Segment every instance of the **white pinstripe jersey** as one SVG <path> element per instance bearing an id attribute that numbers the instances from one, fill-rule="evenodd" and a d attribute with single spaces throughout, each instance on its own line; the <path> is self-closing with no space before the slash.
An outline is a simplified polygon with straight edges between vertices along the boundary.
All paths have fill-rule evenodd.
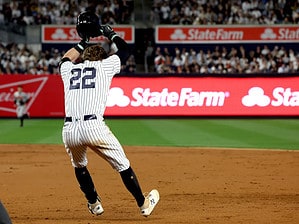
<path id="1" fill-rule="evenodd" d="M 76 65 L 69 61 L 63 62 L 60 67 L 61 76 L 64 84 L 65 106 L 65 111 L 66 117 L 71 117 L 73 121 L 65 122 L 63 128 L 62 135 L 66 150 L 70 157 L 74 167 L 84 167 L 88 163 L 86 151 L 88 146 L 94 151 L 108 161 L 114 169 L 120 172 L 127 169 L 131 165 L 126 156 L 122 147 L 118 140 L 110 130 L 103 120 L 103 116 L 106 106 L 107 99 L 112 79 L 115 74 L 119 73 L 121 64 L 120 59 L 117 55 L 112 55 L 106 59 L 99 61 L 85 61 Z M 84 115 L 92 115 L 96 114 L 96 119 L 84 120 Z"/>
<path id="2" fill-rule="evenodd" d="M 103 116 L 106 106 L 107 99 L 112 79 L 114 75 L 120 72 L 121 65 L 119 57 L 117 55 L 113 55 L 101 61 L 85 61 L 82 63 L 75 64 L 69 61 L 66 61 L 61 64 L 60 71 L 64 86 L 65 108 L 65 113 L 67 117 L 80 117 L 87 114 L 94 114 Z"/>

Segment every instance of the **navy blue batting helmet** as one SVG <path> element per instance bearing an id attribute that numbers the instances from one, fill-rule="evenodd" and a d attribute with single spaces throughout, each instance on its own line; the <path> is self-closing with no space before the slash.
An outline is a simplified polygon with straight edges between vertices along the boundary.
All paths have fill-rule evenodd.
<path id="1" fill-rule="evenodd" d="M 79 36 L 84 39 L 86 38 L 95 37 L 101 35 L 100 28 L 100 20 L 98 16 L 94 13 L 90 11 L 86 11 L 81 13 L 80 13 L 77 18 L 76 30 L 77 30 Z"/>

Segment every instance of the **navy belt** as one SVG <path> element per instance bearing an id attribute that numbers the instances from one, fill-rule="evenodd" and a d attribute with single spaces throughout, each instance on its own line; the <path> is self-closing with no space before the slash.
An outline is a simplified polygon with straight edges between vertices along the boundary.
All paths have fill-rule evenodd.
<path id="1" fill-rule="evenodd" d="M 83 118 L 84 121 L 92 120 L 97 119 L 97 116 L 94 114 L 90 114 L 92 115 L 84 115 Z M 65 122 L 72 122 L 73 120 L 73 118 L 71 117 L 65 117 Z M 77 121 L 81 119 L 75 118 L 74 117 L 74 121 Z"/>

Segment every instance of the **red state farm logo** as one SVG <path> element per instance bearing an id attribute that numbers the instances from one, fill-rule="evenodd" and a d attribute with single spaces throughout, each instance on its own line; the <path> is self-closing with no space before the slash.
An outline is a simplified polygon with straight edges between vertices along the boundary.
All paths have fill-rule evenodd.
<path id="1" fill-rule="evenodd" d="M 30 100 L 28 104 L 27 105 L 27 110 L 29 110 L 32 105 L 44 86 L 48 79 L 48 77 L 41 77 L 37 78 L 33 78 L 33 79 L 14 82 L 4 84 L 0 85 L 0 117 L 4 112 L 15 113 L 16 110 L 14 106 L 14 93 L 19 85 L 23 86 L 25 92 L 30 96 Z"/>

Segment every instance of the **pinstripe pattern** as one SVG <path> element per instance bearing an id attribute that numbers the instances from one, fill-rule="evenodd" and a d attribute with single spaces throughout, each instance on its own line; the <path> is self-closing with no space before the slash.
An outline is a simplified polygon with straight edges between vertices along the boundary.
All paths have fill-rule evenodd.
<path id="1" fill-rule="evenodd" d="M 65 113 L 67 117 L 72 117 L 72 122 L 65 122 L 62 132 L 62 136 L 66 150 L 70 157 L 73 167 L 82 167 L 87 166 L 88 162 L 86 155 L 87 146 L 110 163 L 112 167 L 119 172 L 128 169 L 130 164 L 121 145 L 104 121 L 103 116 L 106 106 L 107 99 L 112 79 L 114 75 L 120 72 L 120 60 L 117 55 L 113 55 L 102 61 L 85 61 L 84 63 L 74 64 L 69 61 L 62 62 L 60 70 L 64 86 L 65 108 Z M 84 115 L 90 115 L 95 114 L 98 119 L 84 121 Z"/>

